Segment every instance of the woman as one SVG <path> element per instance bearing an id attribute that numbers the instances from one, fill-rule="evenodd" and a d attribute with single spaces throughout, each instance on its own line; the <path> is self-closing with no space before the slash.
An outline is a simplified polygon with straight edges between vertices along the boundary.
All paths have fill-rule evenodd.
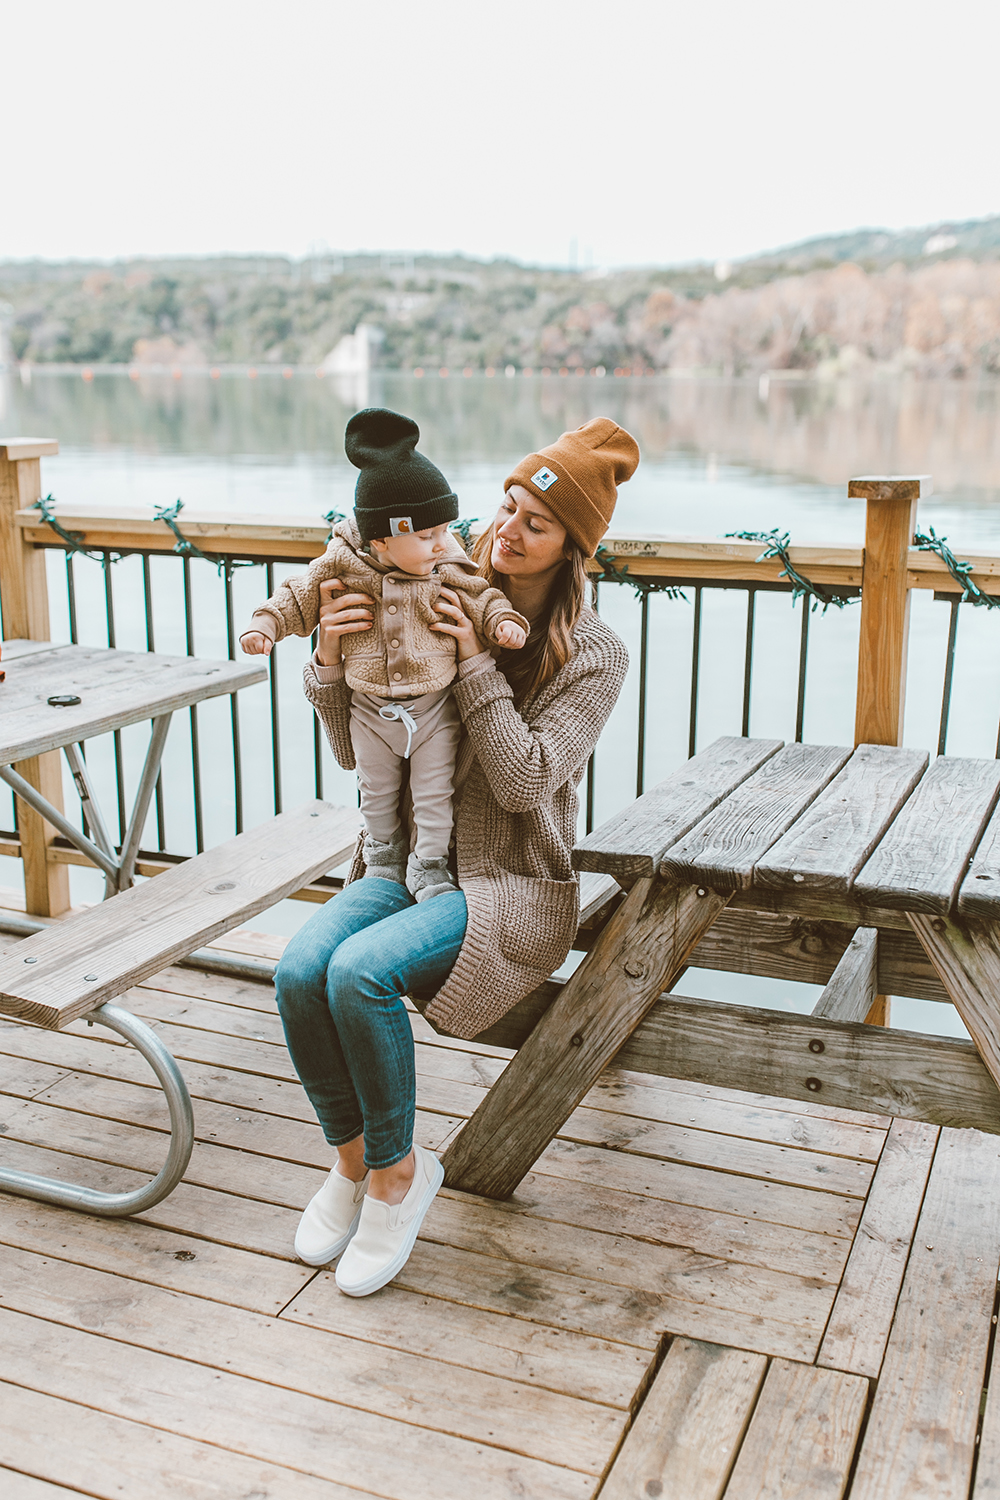
<path id="1" fill-rule="evenodd" d="M 488 1027 L 563 963 L 577 930 L 578 889 L 571 865 L 577 810 L 576 786 L 620 691 L 628 665 L 625 647 L 587 604 L 586 558 L 593 556 L 613 514 L 619 484 L 632 476 L 640 456 L 634 439 L 610 419 L 597 418 L 520 463 L 506 481 L 504 503 L 473 554 L 482 572 L 532 624 L 527 647 L 494 660 L 452 591 L 442 590 L 438 630 L 455 638 L 460 672 L 453 688 L 464 731 L 456 773 L 455 832 L 459 889 L 416 905 L 403 885 L 363 873 L 357 859 L 345 891 L 325 905 L 289 943 L 275 978 L 278 1002 L 293 1063 L 338 1158 L 327 1182 L 307 1206 L 295 1238 L 296 1253 L 309 1264 L 323 1265 L 338 1256 L 337 1285 L 350 1295 L 366 1295 L 389 1282 L 404 1265 L 444 1173 L 434 1154 L 412 1143 L 415 1102 L 414 1047 L 403 995 L 427 998 L 426 1016 L 440 1030 L 469 1039 Z M 340 765 L 354 768 L 349 725 L 350 696 L 341 665 L 341 637 L 371 627 L 370 600 L 325 583 L 318 646 L 303 679 Z"/>

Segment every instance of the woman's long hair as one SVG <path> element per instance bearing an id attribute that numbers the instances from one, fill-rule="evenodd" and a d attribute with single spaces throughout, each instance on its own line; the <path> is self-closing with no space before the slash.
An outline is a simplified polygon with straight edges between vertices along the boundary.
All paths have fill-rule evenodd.
<path id="1" fill-rule="evenodd" d="M 513 689 L 515 703 L 520 704 L 550 681 L 571 656 L 573 632 L 588 598 L 589 581 L 584 550 L 567 536 L 568 557 L 553 581 L 545 609 L 533 626 L 526 645 L 520 650 L 502 650 L 497 663 Z M 495 521 L 476 541 L 471 554 L 480 574 L 493 587 L 502 589 L 504 576 L 493 568 L 491 561 L 495 530 Z"/>

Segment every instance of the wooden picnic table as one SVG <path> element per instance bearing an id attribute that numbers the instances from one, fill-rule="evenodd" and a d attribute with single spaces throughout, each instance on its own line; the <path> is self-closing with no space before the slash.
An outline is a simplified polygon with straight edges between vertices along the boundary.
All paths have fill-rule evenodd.
<path id="1" fill-rule="evenodd" d="M 491 1197 L 508 1197 L 648 1012 L 679 978 L 692 952 L 732 900 L 769 914 L 783 908 L 855 922 L 858 929 L 814 1015 L 863 1024 L 876 994 L 878 912 L 905 918 L 964 1022 L 994 1083 L 1000 1079 L 1000 761 L 941 756 L 931 763 L 923 751 L 865 744 L 851 749 L 724 736 L 581 842 L 573 853 L 576 869 L 610 875 L 629 892 L 579 966 L 445 1155 L 448 1184 Z M 819 1035 L 807 1042 L 812 1053 L 822 1054 L 825 1043 Z"/>
<path id="2" fill-rule="evenodd" d="M 173 711 L 266 680 L 265 665 L 24 640 L 3 642 L 4 683 L 0 683 L 0 778 L 106 874 L 106 897 L 132 886 L 140 840 L 156 782 Z M 81 747 L 87 739 L 151 719 L 150 741 L 120 852 L 109 836 Z M 13 768 L 18 763 L 60 748 L 65 752 L 80 801 L 89 837 Z"/>

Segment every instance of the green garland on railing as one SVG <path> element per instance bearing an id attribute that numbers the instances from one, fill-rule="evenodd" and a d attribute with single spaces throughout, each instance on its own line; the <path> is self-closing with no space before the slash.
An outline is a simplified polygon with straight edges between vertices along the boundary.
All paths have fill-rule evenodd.
<path id="1" fill-rule="evenodd" d="M 614 554 L 601 544 L 595 553 L 596 560 L 601 566 L 602 572 L 596 581 L 626 584 L 632 587 L 637 598 L 643 599 L 654 593 L 663 593 L 670 599 L 687 601 L 687 597 L 681 588 L 654 577 L 630 574 L 627 564 L 620 568 L 616 564 Z"/>
<path id="2" fill-rule="evenodd" d="M 964 591 L 959 602 L 971 602 L 976 607 L 1000 608 L 1000 598 L 985 593 L 972 579 L 972 565 L 968 562 L 959 562 L 948 546 L 946 537 L 938 537 L 933 527 L 929 527 L 927 534 L 917 531 L 912 542 L 918 549 L 935 553 L 944 563 L 951 575 Z"/>
<path id="3" fill-rule="evenodd" d="M 323 515 L 323 520 L 329 525 L 330 530 L 326 540 L 327 545 L 332 540 L 334 528 L 338 523 L 346 519 L 345 514 L 335 509 L 332 509 Z"/>
<path id="4" fill-rule="evenodd" d="M 469 553 L 471 544 L 471 528 L 478 523 L 478 518 L 468 518 L 458 520 L 450 525 L 449 529 L 458 535 L 465 551 Z"/>
<path id="5" fill-rule="evenodd" d="M 67 531 L 59 522 L 52 509 L 54 498 L 51 493 L 45 497 L 37 499 L 31 507 L 39 510 L 44 521 L 60 538 L 64 543 L 68 553 L 81 555 L 99 562 L 104 562 L 104 554 L 90 551 L 82 545 L 83 533 Z M 110 561 L 116 562 L 120 560 L 120 554 L 112 556 L 108 554 Z"/>
<path id="6" fill-rule="evenodd" d="M 228 581 L 237 568 L 256 565 L 253 559 L 242 559 L 238 560 L 219 554 L 207 554 L 183 535 L 177 523 L 177 518 L 183 507 L 183 501 L 178 499 L 172 507 L 162 506 L 154 511 L 154 519 L 165 523 L 177 538 L 172 552 L 186 558 L 195 557 L 215 565 L 220 576 L 224 574 Z"/>
<path id="7" fill-rule="evenodd" d="M 811 598 L 813 612 L 822 605 L 824 614 L 831 604 L 842 609 L 847 605 L 856 602 L 856 598 L 827 591 L 812 582 L 797 570 L 791 562 L 788 550 L 790 543 L 790 534 L 776 529 L 769 532 L 741 531 L 724 534 L 729 538 L 739 539 L 764 545 L 765 549 L 755 561 L 760 562 L 776 558 L 784 564 L 779 577 L 787 577 L 792 584 L 792 605 L 800 598 Z"/>

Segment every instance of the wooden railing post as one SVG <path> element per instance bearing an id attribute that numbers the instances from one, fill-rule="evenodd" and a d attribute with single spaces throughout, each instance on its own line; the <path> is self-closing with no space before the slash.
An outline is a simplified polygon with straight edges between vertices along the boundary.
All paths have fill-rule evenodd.
<path id="1" fill-rule="evenodd" d="M 855 743 L 901 745 L 903 736 L 908 645 L 910 594 L 908 583 L 908 555 L 915 527 L 917 502 L 931 493 L 930 475 L 913 476 L 866 476 L 849 480 L 848 497 L 866 499 L 866 526 L 856 704 Z M 891 996 L 877 994 L 865 1020 L 871 1025 L 890 1025 Z"/>
<path id="2" fill-rule="evenodd" d="M 15 520 L 16 512 L 33 504 L 41 495 L 40 458 L 58 452 L 58 442 L 48 439 L 21 439 L 0 443 L 0 604 L 4 639 L 50 640 L 49 615 L 44 551 L 25 542 Z M 68 867 L 48 861 L 48 848 L 56 832 L 18 798 L 18 826 L 24 875 L 26 912 L 54 917 L 70 907 Z M 61 757 L 57 751 L 19 763 L 16 769 L 58 809 L 62 809 Z"/>
<path id="3" fill-rule="evenodd" d="M 909 621 L 908 555 L 914 532 L 917 502 L 931 493 L 930 475 L 912 476 L 866 476 L 849 480 L 848 497 L 866 499 L 867 508 L 856 706 L 855 743 L 902 744 Z"/>

